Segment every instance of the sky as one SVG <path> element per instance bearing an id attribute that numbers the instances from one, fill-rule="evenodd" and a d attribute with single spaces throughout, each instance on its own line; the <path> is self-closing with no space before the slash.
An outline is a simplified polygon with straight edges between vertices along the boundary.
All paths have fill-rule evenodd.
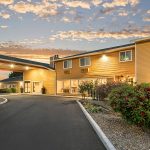
<path id="1" fill-rule="evenodd" d="M 150 36 L 150 0 L 0 0 L 0 45 L 4 46 L 6 43 L 23 45 L 34 48 L 59 48 L 63 49 L 84 50 L 88 51 L 102 48 L 126 44 L 132 42 L 136 39 Z"/>

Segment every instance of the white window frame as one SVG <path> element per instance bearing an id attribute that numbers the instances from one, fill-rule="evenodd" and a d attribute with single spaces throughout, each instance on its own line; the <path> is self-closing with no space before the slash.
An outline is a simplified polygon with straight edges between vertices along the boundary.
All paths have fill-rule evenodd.
<path id="1" fill-rule="evenodd" d="M 79 58 L 79 66 L 81 67 L 86 67 L 91 66 L 91 57 L 81 57 L 83 58 Z M 89 65 L 87 65 L 81 66 L 80 61 L 80 60 L 84 58 L 89 58 L 90 62 Z"/>
<path id="2" fill-rule="evenodd" d="M 126 50 L 124 51 L 120 51 L 119 54 L 119 62 L 127 62 L 133 61 L 133 59 L 132 50 Z M 131 60 L 123 60 L 121 61 L 121 52 L 125 52 L 125 56 L 126 54 L 126 52 L 131 52 Z"/>
<path id="3" fill-rule="evenodd" d="M 71 69 L 72 67 L 72 60 L 64 60 L 63 63 L 63 69 Z M 66 61 L 71 61 L 71 67 L 65 68 L 64 67 L 64 62 Z"/>

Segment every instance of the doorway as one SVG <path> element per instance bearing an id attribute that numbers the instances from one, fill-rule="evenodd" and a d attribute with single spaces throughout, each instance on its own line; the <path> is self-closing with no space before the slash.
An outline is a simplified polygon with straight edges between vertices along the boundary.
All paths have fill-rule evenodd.
<path id="1" fill-rule="evenodd" d="M 38 81 L 34 82 L 33 83 L 33 93 L 36 93 L 41 94 L 42 84 L 42 82 L 36 82 Z"/>
<path id="2" fill-rule="evenodd" d="M 27 93 L 31 93 L 31 82 L 29 81 L 24 81 L 24 92 Z"/>

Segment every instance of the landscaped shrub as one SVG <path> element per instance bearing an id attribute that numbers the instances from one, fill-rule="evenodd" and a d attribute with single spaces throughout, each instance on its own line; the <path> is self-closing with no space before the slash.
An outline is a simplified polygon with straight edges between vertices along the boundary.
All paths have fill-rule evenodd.
<path id="1" fill-rule="evenodd" d="M 11 93 L 16 93 L 16 88 L 11 88 Z"/>
<path id="2" fill-rule="evenodd" d="M 5 89 L 6 93 L 12 93 L 11 89 L 9 88 L 7 88 Z"/>
<path id="3" fill-rule="evenodd" d="M 125 119 L 129 122 L 133 124 L 135 124 L 139 126 L 142 126 L 150 128 L 150 84 L 139 84 L 141 85 L 134 86 L 130 85 L 126 85 L 113 89 L 109 95 L 110 103 L 112 107 L 116 112 L 120 112 Z"/>
<path id="4" fill-rule="evenodd" d="M 94 87 L 94 83 L 91 81 L 84 81 L 80 84 L 79 85 L 79 91 L 82 95 L 83 97 L 88 96 L 89 96 L 90 92 L 93 88 Z"/>
<path id="5" fill-rule="evenodd" d="M 102 111 L 100 106 L 92 104 L 90 102 L 87 102 L 83 103 L 84 106 L 89 112 L 94 113 L 98 113 Z"/>
<path id="6" fill-rule="evenodd" d="M 0 89 L 0 93 L 16 93 L 16 89 L 14 88 L 8 88 L 4 89 Z"/>
<path id="7" fill-rule="evenodd" d="M 108 97 L 108 96 L 112 89 L 117 88 L 115 87 L 119 87 L 125 84 L 126 83 L 122 83 L 112 82 L 114 83 L 110 83 L 99 85 L 96 87 L 96 91 L 97 99 L 99 100 L 103 100 Z"/>

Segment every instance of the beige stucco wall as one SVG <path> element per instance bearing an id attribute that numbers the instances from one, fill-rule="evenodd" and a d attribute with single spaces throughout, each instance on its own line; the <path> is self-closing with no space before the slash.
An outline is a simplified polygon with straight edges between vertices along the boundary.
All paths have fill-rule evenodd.
<path id="1" fill-rule="evenodd" d="M 137 83 L 148 82 L 150 82 L 150 41 L 146 41 L 148 42 L 144 42 L 138 43 L 136 45 L 136 73 Z"/>
<path id="2" fill-rule="evenodd" d="M 56 94 L 56 75 L 55 71 L 46 69 L 42 69 L 38 68 L 37 69 L 25 71 L 23 74 L 23 80 L 26 81 L 31 81 L 31 92 L 33 87 L 32 82 L 34 81 L 38 81 L 43 83 L 43 85 L 46 89 L 46 94 Z"/>

